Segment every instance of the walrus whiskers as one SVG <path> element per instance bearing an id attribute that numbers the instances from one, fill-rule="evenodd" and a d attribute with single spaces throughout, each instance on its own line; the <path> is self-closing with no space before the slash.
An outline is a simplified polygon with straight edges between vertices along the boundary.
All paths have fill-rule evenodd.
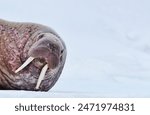
<path id="1" fill-rule="evenodd" d="M 17 73 L 23 69 L 34 60 L 34 57 L 29 57 L 19 68 L 14 72 Z"/>
<path id="2" fill-rule="evenodd" d="M 36 90 L 39 89 L 41 83 L 45 76 L 46 72 L 48 68 L 48 64 L 46 64 L 42 69 L 39 77 L 35 88 Z"/>

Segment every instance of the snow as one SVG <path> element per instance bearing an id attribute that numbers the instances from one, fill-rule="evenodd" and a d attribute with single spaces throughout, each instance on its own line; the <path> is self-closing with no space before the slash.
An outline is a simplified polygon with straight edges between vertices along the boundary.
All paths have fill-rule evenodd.
<path id="1" fill-rule="evenodd" d="M 60 78 L 54 87 L 48 92 L 15 91 L 0 91 L 0 97 L 150 97 L 150 25 L 150 14 L 149 16 L 150 6 L 149 8 L 150 0 L 42 0 L 44 1 L 30 0 L 6 0 L 4 1 L 0 0 L 1 8 L 0 12 L 2 20 L 3 19 L 15 21 L 24 21 L 40 23 L 49 26 L 53 28 L 58 32 L 65 42 L 67 47 L 68 52 L 66 65 Z"/>

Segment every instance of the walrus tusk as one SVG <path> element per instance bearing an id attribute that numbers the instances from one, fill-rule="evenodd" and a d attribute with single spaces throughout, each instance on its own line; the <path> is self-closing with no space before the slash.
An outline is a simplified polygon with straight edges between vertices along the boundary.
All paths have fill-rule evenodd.
<path id="1" fill-rule="evenodd" d="M 35 89 L 38 90 L 41 83 L 44 78 L 46 72 L 48 68 L 48 64 L 46 64 L 42 69 L 39 77 L 36 85 Z"/>
<path id="2" fill-rule="evenodd" d="M 19 68 L 14 72 L 17 73 L 27 66 L 27 65 L 33 61 L 34 57 L 29 57 Z"/>

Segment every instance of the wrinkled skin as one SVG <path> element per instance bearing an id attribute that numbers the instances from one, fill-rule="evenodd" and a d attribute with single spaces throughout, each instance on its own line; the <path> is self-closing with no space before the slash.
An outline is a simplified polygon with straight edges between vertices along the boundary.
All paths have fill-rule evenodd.
<path id="1" fill-rule="evenodd" d="M 42 68 L 45 64 L 48 64 L 48 69 L 43 80 L 42 81 L 38 90 L 41 91 L 47 91 L 52 88 L 58 79 L 63 69 L 66 58 L 66 48 L 64 43 L 62 40 L 55 31 L 48 27 L 39 24 L 29 23 L 24 23 L 10 22 L 2 20 L 0 20 L 0 89 L 9 90 L 28 90 L 32 91 L 37 90 L 35 87 Z M 15 70 L 21 66 L 29 57 L 34 57 L 35 59 L 28 65 L 23 69 L 17 73 L 15 73 Z"/>

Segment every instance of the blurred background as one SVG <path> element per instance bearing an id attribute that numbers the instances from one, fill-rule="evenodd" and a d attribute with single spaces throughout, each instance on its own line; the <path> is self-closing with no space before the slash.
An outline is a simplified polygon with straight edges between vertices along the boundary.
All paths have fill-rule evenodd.
<path id="1" fill-rule="evenodd" d="M 16 91 L 0 91 L 0 97 L 150 97 L 150 27 L 150 6 L 150 0 L 0 0 L 0 18 L 11 21 L 28 22 L 33 22 L 43 24 L 52 27 L 62 38 L 65 42 L 67 47 L 67 59 L 64 70 L 55 86 L 48 92 L 38 92 Z"/>

